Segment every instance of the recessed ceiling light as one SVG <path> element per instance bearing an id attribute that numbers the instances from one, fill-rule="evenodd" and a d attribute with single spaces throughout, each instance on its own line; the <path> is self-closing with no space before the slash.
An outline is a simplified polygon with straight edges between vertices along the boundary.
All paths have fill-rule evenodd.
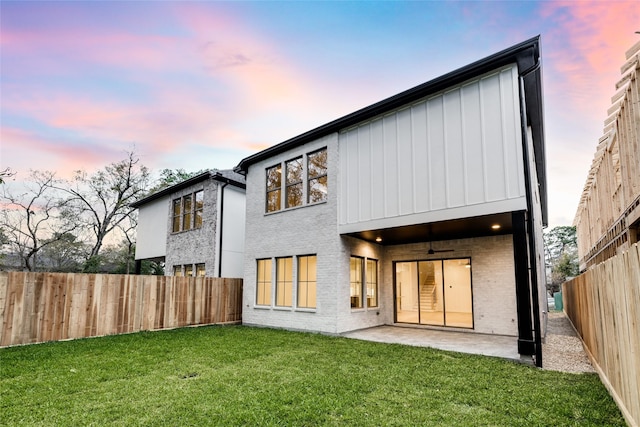
<path id="1" fill-rule="evenodd" d="M 382 240 L 383 239 L 379 236 L 377 237 L 376 237 L 375 241 L 377 242 L 381 242 Z"/>
<path id="2" fill-rule="evenodd" d="M 501 228 L 501 225 L 497 224 L 494 224 L 490 227 L 494 230 L 497 230 Z"/>

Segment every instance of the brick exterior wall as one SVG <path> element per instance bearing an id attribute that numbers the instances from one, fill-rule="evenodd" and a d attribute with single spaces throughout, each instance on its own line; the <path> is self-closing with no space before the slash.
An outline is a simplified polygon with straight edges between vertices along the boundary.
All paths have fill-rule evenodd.
<path id="1" fill-rule="evenodd" d="M 454 249 L 454 252 L 428 255 L 429 243 L 391 246 L 386 251 L 384 274 L 384 283 L 391 295 L 387 299 L 389 307 L 385 307 L 385 319 L 393 320 L 393 261 L 424 260 L 450 258 L 471 258 L 471 272 L 474 326 L 473 332 L 514 336 L 518 335 L 516 309 L 515 276 L 512 235 L 507 235 L 433 242 L 433 250 Z"/>
<path id="2" fill-rule="evenodd" d="M 337 133 L 250 166 L 247 176 L 247 211 L 243 299 L 243 324 L 330 333 L 340 333 L 394 322 L 393 261 L 438 259 L 443 257 L 428 256 L 429 243 L 390 246 L 386 247 L 338 234 L 338 206 L 337 202 L 339 153 Z M 474 328 L 471 332 L 517 336 L 513 247 L 511 235 L 433 242 L 433 248 L 456 249 L 451 258 L 471 257 L 473 296 Z M 326 146 L 328 151 L 328 197 L 325 203 L 265 214 L 266 180 L 266 168 Z M 304 309 L 256 306 L 256 260 L 268 258 L 273 259 L 271 301 L 275 302 L 275 257 L 308 255 L 317 254 L 317 304 L 315 309 Z M 378 260 L 379 294 L 379 307 L 354 310 L 350 308 L 349 273 L 349 260 L 352 255 Z M 295 307 L 295 279 L 297 275 L 295 257 L 293 267 Z"/>
<path id="3" fill-rule="evenodd" d="M 215 262 L 216 254 L 217 200 L 219 184 L 213 180 L 209 179 L 171 194 L 171 200 L 167 214 L 167 249 L 165 263 L 165 274 L 171 276 L 175 265 L 193 264 L 195 273 L 195 264 L 205 263 L 206 276 L 214 278 L 216 269 Z M 193 193 L 200 190 L 204 190 L 203 224 L 201 228 L 172 233 L 172 201 L 183 196 Z"/>
<path id="4" fill-rule="evenodd" d="M 337 302 L 335 293 L 336 267 L 341 261 L 339 238 L 337 231 L 337 135 L 334 134 L 299 148 L 251 166 L 247 175 L 245 265 L 243 292 L 243 323 L 248 324 L 332 333 L 336 333 Z M 266 169 L 278 163 L 312 152 L 327 146 L 328 186 L 327 202 L 265 214 L 266 182 Z M 317 277 L 316 310 L 273 307 L 265 308 L 256 306 L 256 259 L 308 255 L 317 255 Z M 297 276 L 297 265 L 293 262 L 293 278 Z M 276 300 L 272 285 L 272 302 Z M 273 270 L 273 283 L 275 280 L 275 264 Z M 294 285 L 294 304 L 296 294 Z"/>

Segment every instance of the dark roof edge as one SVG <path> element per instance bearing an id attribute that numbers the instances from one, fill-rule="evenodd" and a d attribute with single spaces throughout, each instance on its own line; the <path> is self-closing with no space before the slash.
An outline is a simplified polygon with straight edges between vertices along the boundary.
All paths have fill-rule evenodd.
<path id="1" fill-rule="evenodd" d="M 533 55 L 537 61 L 539 55 L 540 36 L 538 35 L 494 54 L 407 90 L 349 114 L 245 158 L 233 169 L 238 173 L 246 173 L 250 165 L 303 144 L 354 125 L 358 123 L 374 117 L 401 106 L 465 81 L 473 77 L 490 71 L 496 68 L 515 62 L 520 64 L 521 55 Z"/>
<path id="2" fill-rule="evenodd" d="M 246 190 L 246 183 L 243 183 L 225 176 L 218 172 L 211 176 L 211 178 L 219 182 L 235 186 L 236 187 Z"/>
<path id="3" fill-rule="evenodd" d="M 200 182 L 210 179 L 225 183 L 244 189 L 246 189 L 246 185 L 240 182 L 224 176 L 218 171 L 207 171 L 205 172 L 163 189 L 159 191 L 134 202 L 128 205 L 133 208 L 138 208 L 143 205 L 175 192 L 191 186 Z"/>

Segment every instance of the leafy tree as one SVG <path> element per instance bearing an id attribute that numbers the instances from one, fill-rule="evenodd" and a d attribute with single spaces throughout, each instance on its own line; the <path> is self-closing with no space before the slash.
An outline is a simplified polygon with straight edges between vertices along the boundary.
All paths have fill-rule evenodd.
<path id="1" fill-rule="evenodd" d="M 81 271 L 84 262 L 88 251 L 88 245 L 72 233 L 68 232 L 60 236 L 54 236 L 53 241 L 42 248 L 39 259 L 42 266 L 46 267 L 47 271 L 58 272 L 76 272 Z"/>
<path id="2" fill-rule="evenodd" d="M 30 180 L 24 183 L 26 191 L 16 195 L 4 186 L 1 198 L 3 208 L 0 214 L 0 225 L 2 229 L 3 238 L 11 247 L 13 252 L 19 256 L 23 269 L 34 272 L 37 268 L 37 256 L 42 249 L 53 244 L 79 227 L 70 211 L 69 201 L 63 199 L 56 190 L 59 180 L 55 178 L 55 173 L 47 172 L 31 171 Z"/>
<path id="3" fill-rule="evenodd" d="M 156 275 L 163 276 L 165 273 L 165 264 L 164 262 L 149 260 L 143 260 L 141 264 L 141 268 L 140 275 Z"/>
<path id="4" fill-rule="evenodd" d="M 194 172 L 187 172 L 183 169 L 164 169 L 160 172 L 160 176 L 155 185 L 149 190 L 147 195 L 155 193 L 169 187 L 193 177 L 197 176 L 207 171 L 206 169 Z"/>
<path id="5" fill-rule="evenodd" d="M 576 276 L 579 271 L 576 234 L 576 227 L 570 226 L 559 226 L 552 229 L 544 234 L 545 248 L 545 262 L 547 270 L 547 288 L 552 293 L 558 291 L 561 284 L 569 277 Z"/>
<path id="6" fill-rule="evenodd" d="M 149 178 L 149 173 L 147 168 L 139 164 L 139 158 L 132 152 L 128 152 L 126 158 L 121 161 L 110 164 L 103 169 L 91 175 L 83 171 L 77 171 L 73 179 L 64 186 L 58 187 L 70 196 L 68 200 L 80 222 L 91 232 L 93 245 L 88 255 L 89 265 L 93 266 L 97 261 L 106 237 L 118 229 L 127 233 L 132 232 L 132 228 L 123 226 L 126 222 L 132 220 L 135 211 L 128 205 L 146 194 Z"/>

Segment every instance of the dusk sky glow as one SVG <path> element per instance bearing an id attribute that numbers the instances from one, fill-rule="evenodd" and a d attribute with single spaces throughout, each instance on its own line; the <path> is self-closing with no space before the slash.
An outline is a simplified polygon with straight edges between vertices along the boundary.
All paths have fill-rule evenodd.
<path id="1" fill-rule="evenodd" d="M 94 171 L 124 158 L 124 152 L 135 148 L 143 164 L 156 173 L 165 168 L 193 171 L 207 168 L 230 169 L 246 156 L 540 34 L 542 47 L 550 226 L 571 224 L 620 74 L 626 51 L 640 39 L 640 2 L 632 1 L 377 2 L 176 2 L 166 1 L 96 2 L 16 2 L 3 0 L 0 4 L 0 168 L 11 167 L 18 182 L 32 169 L 54 171 L 61 177 L 69 177 L 74 170 Z"/>

